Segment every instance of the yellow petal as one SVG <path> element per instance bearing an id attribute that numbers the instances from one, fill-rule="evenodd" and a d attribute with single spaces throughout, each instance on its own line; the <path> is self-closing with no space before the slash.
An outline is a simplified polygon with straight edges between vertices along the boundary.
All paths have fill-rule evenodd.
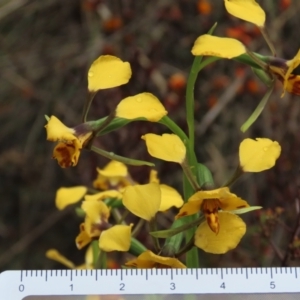
<path id="1" fill-rule="evenodd" d="M 221 188 L 212 190 L 203 191 L 199 191 L 194 194 L 188 199 L 187 203 L 184 204 L 180 210 L 176 218 L 179 218 L 185 216 L 194 214 L 200 212 L 202 205 L 203 201 L 206 200 L 212 199 L 212 200 L 216 199 L 225 198 L 232 195 L 236 196 L 235 195 L 230 193 L 228 187 L 223 187 L 225 188 Z"/>
<path id="2" fill-rule="evenodd" d="M 64 125 L 59 119 L 54 116 L 51 116 L 48 122 L 45 126 L 47 133 L 47 140 L 52 141 L 59 141 L 57 140 L 69 141 L 71 142 L 76 139 L 75 132 L 75 130 Z"/>
<path id="3" fill-rule="evenodd" d="M 87 249 L 85 255 L 85 263 L 86 269 L 92 269 L 93 267 L 93 263 L 94 259 L 93 258 L 93 248 L 91 244 Z"/>
<path id="4" fill-rule="evenodd" d="M 88 90 L 91 92 L 95 92 L 101 89 L 105 89 L 119 86 L 127 83 L 131 76 L 131 68 L 129 62 L 124 62 L 120 59 L 116 57 L 108 55 L 103 55 L 105 56 L 101 56 L 93 62 L 88 72 Z"/>
<path id="5" fill-rule="evenodd" d="M 249 22 L 253 23 L 258 26 L 260 27 L 264 27 L 265 21 L 266 16 L 264 11 L 255 0 L 224 0 L 226 9 L 230 14 L 236 17 Z"/>
<path id="6" fill-rule="evenodd" d="M 184 144 L 178 136 L 174 134 L 163 134 L 162 136 L 154 134 L 147 134 L 142 136 L 146 143 L 147 149 L 150 155 L 157 158 L 167 161 L 182 163 L 185 158 L 186 154 L 186 148 Z"/>
<path id="7" fill-rule="evenodd" d="M 91 242 L 92 238 L 89 235 L 85 229 L 85 225 L 86 224 L 82 223 L 80 225 L 80 232 L 77 236 L 75 240 L 76 245 L 79 250 L 81 249 Z"/>
<path id="8" fill-rule="evenodd" d="M 178 218 L 186 216 L 195 214 L 196 213 L 200 212 L 201 208 L 202 200 L 200 200 L 198 201 L 188 202 L 184 204 L 181 208 L 179 212 L 176 216 L 175 218 L 178 219 Z"/>
<path id="9" fill-rule="evenodd" d="M 207 199 L 205 200 L 212 199 L 218 199 L 220 203 L 220 209 L 225 210 L 235 210 L 240 208 L 249 207 L 248 203 L 244 200 L 238 197 L 233 193 L 231 193 L 228 187 L 222 187 L 222 188 L 211 190 L 203 191 L 199 191 L 197 192 L 188 199 L 188 203 L 198 201 L 201 206 L 204 199 Z"/>
<path id="10" fill-rule="evenodd" d="M 106 191 L 101 192 L 91 195 L 86 195 L 85 198 L 86 201 L 101 201 L 105 199 L 110 198 L 122 199 L 122 195 L 119 191 L 115 190 L 108 190 Z"/>
<path id="11" fill-rule="evenodd" d="M 288 89 L 287 88 L 289 84 L 289 78 L 291 77 L 291 73 L 292 73 L 294 69 L 298 67 L 300 63 L 300 50 L 298 50 L 298 52 L 295 57 L 291 60 L 287 61 L 287 63 L 286 63 L 288 66 L 289 67 L 284 77 L 284 85 L 283 87 L 284 91 Z"/>
<path id="12" fill-rule="evenodd" d="M 59 253 L 56 249 L 49 249 L 46 253 L 46 257 L 53 260 L 58 262 L 71 269 L 74 269 L 75 267 L 74 263 L 69 260 L 64 256 Z"/>
<path id="13" fill-rule="evenodd" d="M 127 166 L 124 164 L 120 162 L 116 161 L 112 161 L 108 163 L 103 169 L 97 168 L 98 173 L 103 176 L 106 177 L 123 177 L 127 176 L 128 172 Z"/>
<path id="14" fill-rule="evenodd" d="M 113 251 L 128 251 L 130 247 L 131 241 L 131 230 L 132 224 L 130 225 L 116 225 L 102 232 L 99 239 L 99 248 L 104 251 L 108 252 Z"/>
<path id="15" fill-rule="evenodd" d="M 152 169 L 150 172 L 149 179 L 149 183 L 158 183 L 159 185 L 160 181 L 157 174 L 159 173 L 157 171 Z"/>
<path id="16" fill-rule="evenodd" d="M 154 254 L 151 250 L 147 250 L 137 257 L 137 258 L 127 262 L 125 265 L 130 267 L 143 268 L 185 268 L 187 267 L 178 260 L 179 259 L 169 257 L 165 257 Z"/>
<path id="17" fill-rule="evenodd" d="M 100 224 L 103 222 L 107 222 L 110 215 L 110 211 L 106 204 L 104 202 L 95 200 L 91 200 L 89 201 L 83 201 L 82 205 L 81 207 L 86 214 L 86 216 L 90 219 L 91 223 L 96 223 Z"/>
<path id="18" fill-rule="evenodd" d="M 75 186 L 77 187 L 65 188 L 61 188 L 57 190 L 56 195 L 55 201 L 56 207 L 60 210 L 64 209 L 68 205 L 76 203 L 81 200 L 86 193 L 88 189 L 84 186 Z"/>
<path id="19" fill-rule="evenodd" d="M 244 235 L 246 231 L 246 225 L 241 218 L 234 214 L 227 212 L 219 212 L 218 214 L 220 227 L 219 231 L 217 235 L 211 230 L 207 222 L 203 222 L 196 231 L 195 236 L 195 244 L 198 248 L 202 249 L 206 252 L 217 254 L 223 254 L 236 247 Z"/>
<path id="20" fill-rule="evenodd" d="M 149 93 L 143 93 L 130 97 L 128 97 L 122 100 L 117 107 L 116 112 L 116 116 L 130 120 L 138 118 L 146 118 L 148 121 L 155 122 L 159 121 L 161 118 L 167 114 L 167 112 L 162 104 L 153 94 Z"/>
<path id="21" fill-rule="evenodd" d="M 226 38 L 213 36 L 206 34 L 197 38 L 192 49 L 192 54 L 196 56 L 202 56 L 200 55 L 209 56 L 214 56 L 219 57 L 226 58 L 230 59 L 241 55 L 242 54 L 246 53 L 246 48 L 242 43 L 237 40 L 230 38 Z"/>
<path id="22" fill-rule="evenodd" d="M 178 208 L 182 206 L 184 202 L 180 194 L 173 188 L 169 186 L 162 184 L 160 185 L 161 195 L 161 203 L 159 209 L 159 211 L 165 211 L 174 206 Z"/>
<path id="23" fill-rule="evenodd" d="M 137 216 L 148 221 L 152 219 L 155 215 L 160 207 L 161 199 L 161 192 L 159 184 L 153 183 L 149 183 L 151 184 L 129 186 L 125 188 L 123 195 L 123 203 L 126 208 L 131 212 Z"/>
<path id="24" fill-rule="evenodd" d="M 239 152 L 240 164 L 244 172 L 258 172 L 272 168 L 275 164 L 275 163 L 281 152 L 281 148 L 278 142 L 265 138 L 256 138 L 256 140 L 251 139 L 247 138 L 242 141 L 239 148 Z"/>

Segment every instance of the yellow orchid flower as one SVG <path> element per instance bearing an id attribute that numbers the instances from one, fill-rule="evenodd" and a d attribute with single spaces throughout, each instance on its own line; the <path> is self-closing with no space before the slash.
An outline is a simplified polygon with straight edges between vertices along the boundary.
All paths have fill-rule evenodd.
<path id="1" fill-rule="evenodd" d="M 239 152 L 240 166 L 244 172 L 260 172 L 269 169 L 273 167 L 281 152 L 281 147 L 278 142 L 265 138 L 256 138 L 255 140 L 248 138 L 242 141 L 239 148 Z"/>
<path id="2" fill-rule="evenodd" d="M 155 268 L 186 268 L 186 266 L 179 261 L 179 260 L 175 258 L 167 257 L 160 256 L 155 254 L 149 250 L 147 250 L 141 254 L 136 258 L 125 263 L 126 267 L 141 268 L 150 268 L 148 269 Z"/>
<path id="3" fill-rule="evenodd" d="M 97 168 L 98 175 L 97 179 L 93 181 L 93 186 L 98 189 L 104 190 L 111 189 L 115 189 L 119 190 L 126 186 L 133 184 L 134 184 L 134 182 L 131 178 L 126 165 L 120 162 L 114 161 L 110 161 L 103 169 Z"/>
<path id="4" fill-rule="evenodd" d="M 197 38 L 192 49 L 192 54 L 196 56 L 213 56 L 230 59 L 241 55 L 246 53 L 246 48 L 242 43 L 235 39 L 231 38 L 218 37 L 207 34 L 204 34 Z"/>
<path id="5" fill-rule="evenodd" d="M 59 143 L 56 146 L 53 151 L 53 158 L 57 159 L 58 162 L 61 167 L 64 168 L 72 166 L 76 166 L 79 158 L 81 149 L 85 146 L 92 137 L 93 133 L 91 129 L 84 123 L 72 128 L 65 126 L 59 119 L 52 115 L 48 122 L 45 126 L 47 133 L 47 140 Z"/>
<path id="6" fill-rule="evenodd" d="M 219 234 L 220 230 L 219 210 L 227 211 L 231 211 L 246 207 L 249 207 L 249 204 L 244 200 L 238 197 L 234 194 L 230 192 L 229 188 L 224 187 L 222 188 L 205 191 L 199 191 L 192 195 L 188 200 L 182 207 L 176 217 L 179 218 L 185 216 L 194 214 L 202 211 L 206 218 L 210 230 L 216 234 Z"/>
<path id="7" fill-rule="evenodd" d="M 87 191 L 87 187 L 83 186 L 77 186 L 68 188 L 63 187 L 58 189 L 56 193 L 55 203 L 57 208 L 62 211 L 66 206 L 76 203 L 81 200 L 86 193 Z"/>
<path id="8" fill-rule="evenodd" d="M 243 20 L 250 22 L 260 27 L 264 27 L 266 17 L 264 11 L 255 0 L 224 0 L 225 6 L 227 11 L 232 15 Z"/>
<path id="9" fill-rule="evenodd" d="M 168 113 L 162 104 L 153 94 L 149 93 L 140 93 L 140 94 L 123 99 L 119 104 L 116 109 L 116 116 L 122 118 L 128 119 L 130 120 L 140 118 L 145 118 L 149 121 L 153 122 L 157 122 L 164 116 Z"/>
<path id="10" fill-rule="evenodd" d="M 296 53 L 295 57 L 290 60 L 286 60 L 281 58 L 273 57 L 275 58 L 270 58 L 269 67 L 270 72 L 272 72 L 283 84 L 283 91 L 281 97 L 283 97 L 286 91 L 290 93 L 300 95 L 300 76 L 291 73 L 299 66 L 300 62 L 300 50 L 298 50 L 297 55 Z"/>
<path id="11" fill-rule="evenodd" d="M 141 137 L 145 140 L 147 149 L 150 155 L 156 158 L 167 161 L 176 162 L 181 164 L 184 160 L 186 155 L 186 147 L 182 141 L 177 135 L 173 134 L 163 134 L 162 136 L 154 134 L 146 134 Z"/>
<path id="12" fill-rule="evenodd" d="M 194 242 L 195 246 L 207 252 L 215 254 L 223 254 L 236 247 L 244 235 L 246 231 L 246 225 L 240 217 L 236 215 L 229 212 L 221 211 L 223 212 L 219 212 L 218 217 L 220 224 L 220 229 L 217 235 L 211 230 L 211 228 L 207 222 L 204 222 L 200 224 L 195 233 L 195 237 Z"/>
<path id="13" fill-rule="evenodd" d="M 117 57 L 108 55 L 101 56 L 93 62 L 88 72 L 88 90 L 91 92 L 95 92 L 101 89 L 105 89 L 119 86 L 127 83 L 131 77 L 132 74 L 130 65 L 128 62 L 124 62 Z"/>
<path id="14" fill-rule="evenodd" d="M 77 266 L 71 261 L 61 254 L 55 249 L 49 249 L 46 253 L 46 257 L 50 259 L 58 262 L 70 269 L 93 269 L 93 253 L 92 248 L 93 247 L 89 246 L 85 254 L 85 263 L 81 265 Z"/>
<path id="15" fill-rule="evenodd" d="M 80 232 L 77 237 L 75 241 L 78 249 L 82 249 L 86 245 L 90 243 L 93 238 L 99 237 L 99 248 L 104 251 L 108 252 L 113 251 L 128 251 L 130 247 L 131 237 L 131 231 L 132 225 L 117 225 L 111 226 L 108 221 L 110 214 L 110 210 L 104 202 L 94 199 L 90 199 L 83 202 L 81 207 L 86 214 L 85 221 L 80 226 Z"/>

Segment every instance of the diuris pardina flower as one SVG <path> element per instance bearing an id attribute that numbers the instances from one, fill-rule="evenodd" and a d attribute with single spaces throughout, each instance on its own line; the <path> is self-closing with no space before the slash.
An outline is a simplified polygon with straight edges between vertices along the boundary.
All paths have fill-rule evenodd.
<path id="1" fill-rule="evenodd" d="M 59 119 L 52 115 L 48 122 L 45 126 L 47 133 L 47 140 L 55 142 L 58 142 L 53 151 L 53 158 L 57 159 L 59 165 L 63 168 L 72 166 L 76 166 L 80 155 L 81 150 L 86 146 L 89 141 L 93 136 L 93 132 L 89 125 L 86 123 L 81 124 L 73 128 L 68 127 L 63 124 Z"/>
<path id="2" fill-rule="evenodd" d="M 280 58 L 273 57 L 269 58 L 269 69 L 283 84 L 283 91 L 282 95 L 283 97 L 285 91 L 286 91 L 293 94 L 300 95 L 300 75 L 296 75 L 291 73 L 299 66 L 300 62 L 300 49 L 293 59 L 289 60 L 287 60 Z"/>
<path id="3" fill-rule="evenodd" d="M 131 177 L 128 171 L 128 169 L 126 165 L 120 162 L 114 161 L 110 161 L 103 169 L 97 168 L 98 175 L 96 179 L 93 183 L 93 186 L 98 189 L 104 190 L 109 189 L 113 189 L 120 190 L 125 187 L 129 185 L 131 185 L 135 183 Z"/>
<path id="4" fill-rule="evenodd" d="M 88 244 L 94 239 L 99 237 L 99 248 L 104 251 L 108 252 L 113 251 L 128 251 L 130 247 L 131 235 L 131 229 L 132 225 L 116 225 L 112 226 L 108 221 L 110 214 L 110 210 L 103 201 L 96 200 L 92 198 L 88 198 L 83 202 L 81 207 L 86 214 L 84 223 L 80 224 L 80 232 L 76 239 L 76 244 L 79 250 Z"/>
<path id="5" fill-rule="evenodd" d="M 227 211 L 231 211 L 250 206 L 246 201 L 236 196 L 235 194 L 231 193 L 227 187 L 222 188 L 205 191 L 199 191 L 192 195 L 188 200 L 182 207 L 176 217 L 177 218 L 185 216 L 194 214 L 202 211 L 206 218 L 208 224 L 210 228 L 214 233 L 218 234 L 220 229 L 221 224 L 219 223 L 218 212 L 220 210 Z"/>
<path id="6" fill-rule="evenodd" d="M 246 231 L 246 226 L 242 219 L 236 215 L 229 212 L 250 206 L 245 200 L 244 200 L 231 193 L 227 187 L 217 189 L 208 191 L 199 191 L 189 198 L 180 210 L 176 218 L 194 214 L 201 211 L 206 216 L 206 221 L 199 225 L 196 231 L 195 236 L 194 244 L 200 248 L 207 252 L 218 254 L 224 253 L 236 247 Z"/>
<path id="7" fill-rule="evenodd" d="M 179 261 L 179 260 L 175 258 L 167 257 L 160 256 L 155 254 L 149 250 L 147 250 L 141 254 L 136 258 L 124 264 L 128 267 L 141 268 L 186 268 L 186 266 Z"/>

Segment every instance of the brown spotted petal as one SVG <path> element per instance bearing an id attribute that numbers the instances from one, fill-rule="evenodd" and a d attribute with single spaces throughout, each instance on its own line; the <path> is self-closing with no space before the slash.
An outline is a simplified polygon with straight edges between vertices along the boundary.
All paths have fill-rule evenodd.
<path id="1" fill-rule="evenodd" d="M 291 74 L 288 78 L 286 82 L 286 88 L 287 92 L 298 95 L 300 95 L 300 75 L 297 75 Z"/>

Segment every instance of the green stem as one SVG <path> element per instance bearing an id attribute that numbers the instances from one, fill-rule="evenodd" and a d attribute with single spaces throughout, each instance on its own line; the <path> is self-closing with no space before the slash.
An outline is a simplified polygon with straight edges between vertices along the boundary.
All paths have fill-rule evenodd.
<path id="1" fill-rule="evenodd" d="M 244 173 L 240 166 L 238 166 L 238 167 L 235 171 L 231 178 L 224 184 L 223 183 L 222 187 L 228 187 L 232 185 L 238 178 L 240 178 L 243 173 Z"/>
<path id="2" fill-rule="evenodd" d="M 196 80 L 198 75 L 202 60 L 203 56 L 196 56 L 193 62 L 193 64 L 188 78 L 186 92 L 186 116 L 187 122 L 190 142 L 189 142 L 191 149 L 194 149 L 194 134 L 195 130 L 194 125 L 194 88 Z"/>
<path id="3" fill-rule="evenodd" d="M 196 179 L 196 178 L 195 174 L 191 171 L 190 167 L 186 159 L 182 162 L 182 164 L 181 165 L 186 177 L 189 181 L 194 191 L 197 191 L 201 189 L 201 188 L 198 183 Z"/>
<path id="4" fill-rule="evenodd" d="M 152 236 L 151 235 L 152 239 L 154 248 L 156 253 L 159 253 L 161 249 L 160 250 L 160 245 L 158 239 L 156 237 Z M 157 223 L 156 222 L 156 218 L 154 218 L 156 217 L 152 218 L 149 222 L 150 231 L 156 231 L 156 227 Z"/>
<path id="5" fill-rule="evenodd" d="M 95 269 L 97 264 L 97 263 L 99 259 L 99 255 L 100 251 L 98 243 L 98 240 L 93 240 L 91 244 L 93 256 L 93 265 Z"/>
<path id="6" fill-rule="evenodd" d="M 92 92 L 94 93 L 89 93 L 84 106 L 83 110 L 83 114 L 82 119 L 84 123 L 87 121 L 87 116 L 92 102 L 96 94 L 96 92 Z"/>
<path id="7" fill-rule="evenodd" d="M 93 147 L 92 145 L 91 150 L 109 159 L 121 162 L 128 165 L 140 166 L 145 165 L 152 167 L 155 166 L 154 164 L 149 162 L 131 159 L 129 158 L 117 155 L 115 153 L 111 152 L 104 151 L 104 150 L 94 146 Z"/>
<path id="8" fill-rule="evenodd" d="M 259 27 L 260 30 L 265 40 L 271 51 L 273 56 L 276 56 L 276 51 L 274 46 L 268 34 L 267 33 L 266 29 L 263 27 Z"/>
<path id="9" fill-rule="evenodd" d="M 169 128 L 172 132 L 180 137 L 182 141 L 186 144 L 188 143 L 188 138 L 186 134 L 184 132 L 176 123 L 167 116 L 164 116 L 158 123 L 162 124 Z"/>

